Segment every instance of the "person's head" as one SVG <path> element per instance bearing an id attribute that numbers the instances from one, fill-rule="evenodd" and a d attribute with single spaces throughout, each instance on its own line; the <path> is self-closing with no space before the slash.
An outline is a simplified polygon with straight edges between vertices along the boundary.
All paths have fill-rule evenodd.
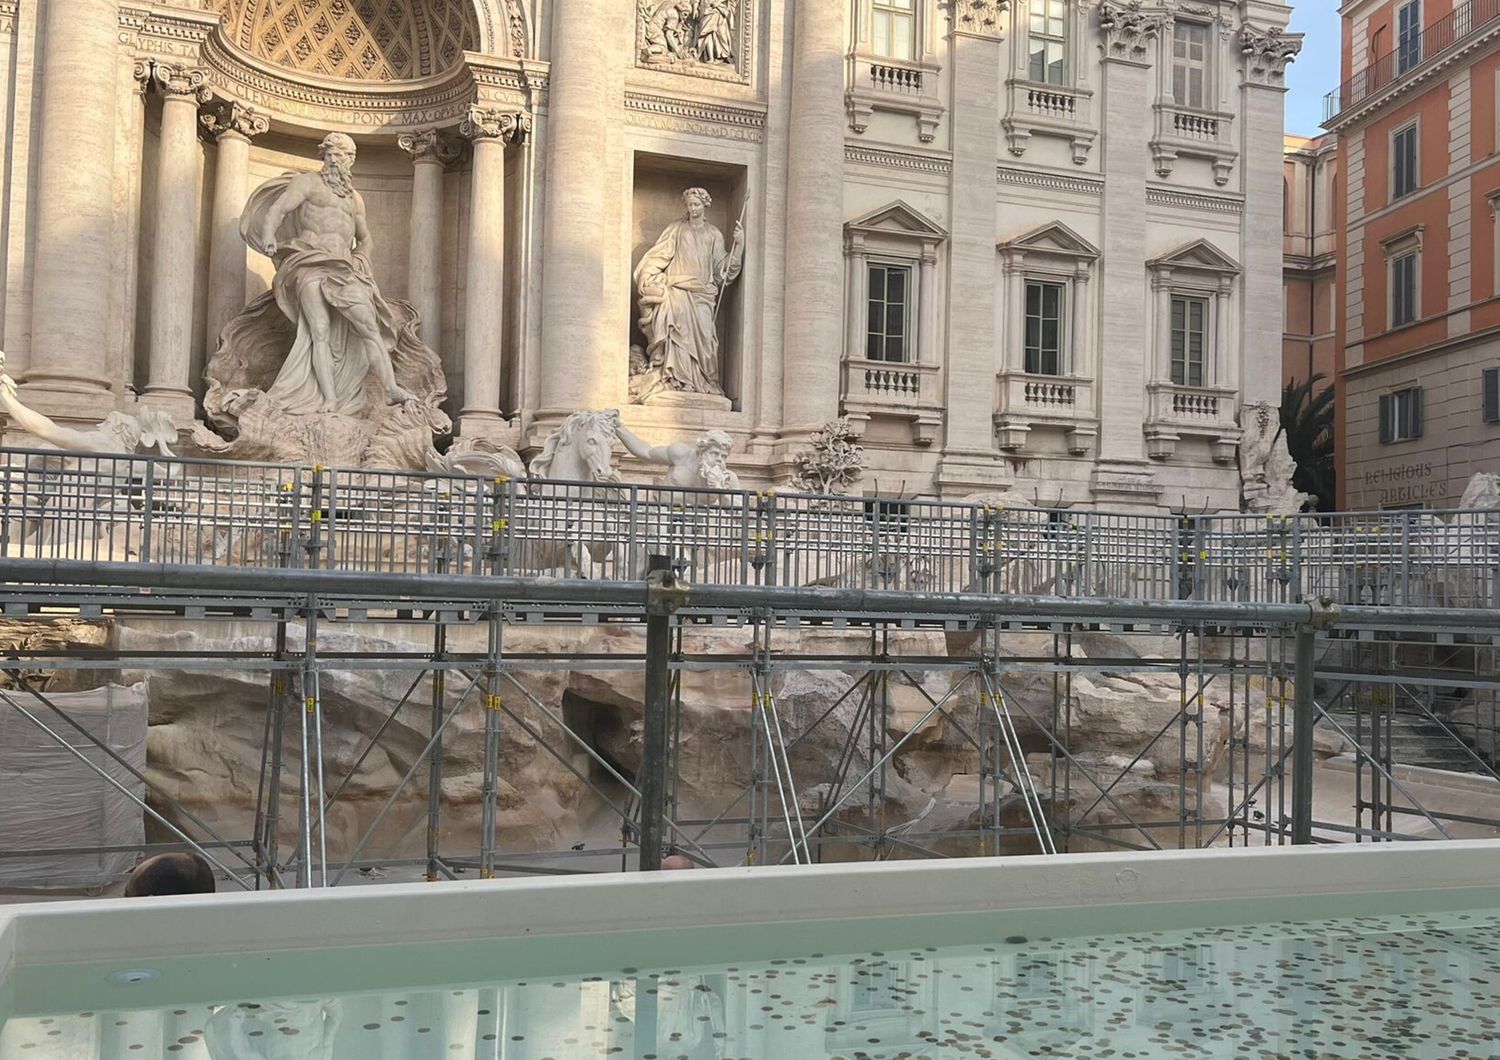
<path id="1" fill-rule="evenodd" d="M 342 133 L 329 133 L 319 145 L 319 153 L 323 161 L 322 175 L 325 183 L 339 195 L 346 197 L 353 193 L 352 168 L 356 155 L 356 148 L 353 139 Z"/>
<path id="2" fill-rule="evenodd" d="M 693 861 L 681 853 L 673 853 L 662 859 L 661 866 L 662 870 L 688 870 L 696 867 Z"/>
<path id="3" fill-rule="evenodd" d="M 689 219 L 697 220 L 703 217 L 707 209 L 712 203 L 711 197 L 706 189 L 699 187 L 693 187 L 684 191 L 682 197 Z"/>
<path id="4" fill-rule="evenodd" d="M 731 437 L 723 430 L 711 429 L 697 440 L 698 469 L 706 485 L 715 488 L 729 488 L 730 480 L 727 462 L 733 443 Z"/>
<path id="5" fill-rule="evenodd" d="M 125 897 L 138 897 L 208 893 L 215 893 L 216 887 L 213 870 L 206 859 L 194 852 L 173 852 L 150 857 L 137 866 L 127 881 L 124 893 Z"/>

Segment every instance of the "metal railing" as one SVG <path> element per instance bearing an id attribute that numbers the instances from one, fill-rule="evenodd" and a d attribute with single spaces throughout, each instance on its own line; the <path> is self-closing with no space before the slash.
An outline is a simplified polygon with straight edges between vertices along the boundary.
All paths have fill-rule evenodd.
<path id="1" fill-rule="evenodd" d="M 1281 603 L 1326 597 L 1347 604 L 1459 607 L 1500 607 L 1500 512 L 1382 512 L 1281 516 L 1227 514 L 1198 516 L 993 506 L 947 501 L 683 489 L 630 484 L 495 480 L 459 475 L 3 449 L 0 453 L 0 555 L 11 558 L 195 565 L 206 567 L 302 567 L 369 573 L 536 575 L 622 581 L 641 579 L 650 553 L 666 553 L 689 581 L 702 585 L 770 585 Z"/>
<path id="2" fill-rule="evenodd" d="M 1326 95 L 1324 101 L 1324 124 L 1329 123 L 1341 113 L 1403 77 L 1426 61 L 1435 58 L 1500 18 L 1500 0 L 1469 0 L 1423 30 L 1398 41 L 1393 50 L 1371 61 L 1366 68 Z"/>

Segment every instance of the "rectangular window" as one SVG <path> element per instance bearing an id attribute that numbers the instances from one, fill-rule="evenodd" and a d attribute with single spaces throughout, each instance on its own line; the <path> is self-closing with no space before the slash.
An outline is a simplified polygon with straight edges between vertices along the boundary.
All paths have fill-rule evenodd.
<path id="1" fill-rule="evenodd" d="M 1420 63 L 1422 47 L 1421 30 L 1421 0 L 1410 0 L 1399 8 L 1396 59 L 1396 73 L 1404 73 Z"/>
<path id="2" fill-rule="evenodd" d="M 1198 387 L 1204 385 L 1204 369 L 1206 358 L 1208 327 L 1208 299 L 1200 297 L 1173 296 L 1171 303 L 1171 381 L 1174 385 Z"/>
<path id="3" fill-rule="evenodd" d="M 872 360 L 902 362 L 908 360 L 911 281 L 912 270 L 910 266 L 881 263 L 871 263 L 868 274 L 867 359 Z"/>
<path id="4" fill-rule="evenodd" d="M 887 58 L 908 61 L 915 60 L 916 19 L 915 10 L 915 0 L 873 0 L 873 46 L 875 54 Z"/>
<path id="5" fill-rule="evenodd" d="M 1062 283 L 1027 280 L 1026 286 L 1026 304 L 1024 366 L 1026 372 L 1033 374 L 1060 375 L 1065 371 L 1064 332 L 1066 289 Z"/>
<path id="6" fill-rule="evenodd" d="M 1173 98 L 1177 105 L 1199 109 L 1208 109 L 1209 26 L 1203 24 L 1179 21 L 1174 23 L 1173 38 Z"/>
<path id="7" fill-rule="evenodd" d="M 1029 31 L 1030 66 L 1029 75 L 1031 81 L 1055 85 L 1066 84 L 1067 0 L 1031 0 Z"/>
<path id="8" fill-rule="evenodd" d="M 1484 423 L 1500 423 L 1500 367 L 1482 369 L 1482 418 Z"/>
<path id="9" fill-rule="evenodd" d="M 1379 401 L 1379 440 L 1383 445 L 1421 438 L 1423 430 L 1422 404 L 1423 392 L 1421 387 L 1411 387 L 1381 395 Z"/>
<path id="10" fill-rule="evenodd" d="M 1391 328 L 1412 324 L 1418 317 L 1418 252 L 1412 249 L 1391 258 Z"/>
<path id="11" fill-rule="evenodd" d="M 1419 187 L 1418 160 L 1418 126 L 1414 123 L 1396 132 L 1392 138 L 1392 174 L 1391 197 L 1393 201 L 1412 193 Z"/>

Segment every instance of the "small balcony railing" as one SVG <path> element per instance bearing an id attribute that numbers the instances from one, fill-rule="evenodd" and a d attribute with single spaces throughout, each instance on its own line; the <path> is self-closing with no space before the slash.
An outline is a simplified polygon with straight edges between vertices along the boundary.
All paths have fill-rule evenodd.
<path id="1" fill-rule="evenodd" d="M 922 406 L 938 406 L 939 397 L 936 391 L 938 369 L 937 365 L 878 361 L 851 358 L 844 361 L 844 395 L 846 403 L 853 402 L 863 405 L 895 409 L 906 409 Z"/>
<path id="2" fill-rule="evenodd" d="M 1324 125 L 1328 124 L 1339 114 L 1400 79 L 1425 62 L 1437 57 L 1493 23 L 1500 17 L 1500 0 L 1469 0 L 1420 32 L 1398 41 L 1395 49 L 1375 59 L 1363 70 L 1326 95 L 1324 101 Z"/>
<path id="3" fill-rule="evenodd" d="M 911 94 L 918 94 L 922 92 L 924 76 L 922 71 L 911 67 L 878 62 L 872 62 L 869 67 L 870 86 L 881 91 Z"/>
<path id="4" fill-rule="evenodd" d="M 1160 382 L 1151 384 L 1148 418 L 1152 423 L 1189 429 L 1196 428 L 1212 431 L 1233 428 L 1236 424 L 1235 390 L 1224 387 L 1196 387 Z"/>
<path id="5" fill-rule="evenodd" d="M 1000 374 L 1001 394 L 1001 413 L 1010 416 L 1061 419 L 1083 418 L 1092 415 L 1092 380 L 1075 376 L 1059 376 L 1007 371 Z"/>

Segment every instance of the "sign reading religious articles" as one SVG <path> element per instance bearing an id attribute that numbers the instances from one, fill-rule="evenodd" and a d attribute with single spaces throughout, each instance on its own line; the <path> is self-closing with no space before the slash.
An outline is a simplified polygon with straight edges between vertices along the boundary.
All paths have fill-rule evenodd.
<path id="1" fill-rule="evenodd" d="M 637 52 L 639 65 L 649 68 L 659 68 L 690 75 L 724 80 L 747 81 L 752 26 L 748 0 L 637 0 Z"/>

